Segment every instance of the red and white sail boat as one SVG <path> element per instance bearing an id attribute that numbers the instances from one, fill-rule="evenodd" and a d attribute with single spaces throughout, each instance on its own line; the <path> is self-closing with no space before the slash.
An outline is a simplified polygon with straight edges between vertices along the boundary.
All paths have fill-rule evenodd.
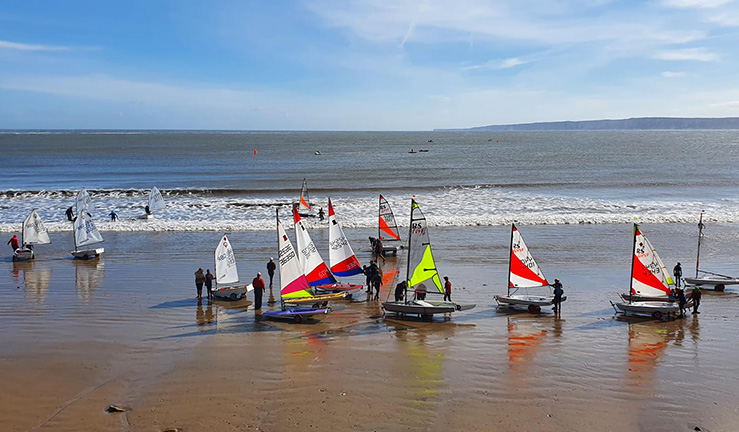
<path id="1" fill-rule="evenodd" d="M 379 196 L 378 227 L 378 239 L 382 240 L 383 250 L 383 255 L 389 254 L 397 255 L 398 250 L 402 249 L 402 245 L 400 236 L 395 218 L 388 201 L 381 195 Z"/>
<path id="2" fill-rule="evenodd" d="M 679 304 L 668 300 L 668 296 L 671 292 L 672 279 L 663 262 L 650 242 L 635 222 L 633 230 L 632 268 L 630 282 L 630 294 L 621 295 L 629 302 L 613 304 L 617 311 L 626 314 L 650 315 L 658 319 L 666 315 L 679 313 Z M 637 297 L 641 301 L 636 301 Z"/>
<path id="3" fill-rule="evenodd" d="M 554 295 L 548 292 L 540 295 L 518 294 L 519 289 L 539 288 L 548 287 L 549 283 L 531 254 L 516 226 L 512 222 L 511 229 L 511 235 L 507 295 L 498 295 L 494 297 L 499 305 L 511 307 L 524 306 L 531 312 L 540 312 L 542 306 L 553 305 Z M 566 296 L 562 296 L 562 301 L 566 300 Z"/>
<path id="4" fill-rule="evenodd" d="M 330 197 L 328 202 L 329 214 L 329 257 L 330 269 L 334 276 L 345 277 L 362 274 L 363 270 L 353 250 L 346 237 L 340 224 L 336 217 Z M 336 283 L 333 289 L 343 291 L 354 290 L 363 288 L 363 285 L 353 284 Z"/>
<path id="5" fill-rule="evenodd" d="M 315 288 L 317 292 L 342 292 L 351 289 L 358 289 L 362 286 L 339 284 L 334 276 L 328 268 L 314 244 L 307 229 L 300 216 L 297 206 L 293 206 L 293 212 L 295 227 L 296 242 L 298 251 L 298 257 L 303 267 L 304 272 L 310 285 Z"/>

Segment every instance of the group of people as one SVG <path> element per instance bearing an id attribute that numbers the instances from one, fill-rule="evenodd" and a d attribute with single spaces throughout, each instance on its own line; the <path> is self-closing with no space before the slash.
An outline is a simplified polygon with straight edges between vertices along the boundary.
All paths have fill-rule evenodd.
<path id="1" fill-rule="evenodd" d="M 208 268 L 205 272 L 200 267 L 195 273 L 195 282 L 197 295 L 197 299 L 202 299 L 202 294 L 203 286 L 205 286 L 207 293 L 207 299 L 213 299 L 213 284 L 216 278 Z M 256 276 L 252 281 L 252 285 L 254 289 L 254 306 L 257 310 L 261 309 L 263 295 L 266 291 L 266 285 L 262 277 L 261 272 L 258 272 Z M 270 289 L 273 285 L 273 279 L 277 265 L 271 257 L 267 265 L 267 266 L 269 278 L 269 283 Z"/>
<path id="2" fill-rule="evenodd" d="M 700 314 L 699 309 L 702 292 L 698 286 L 694 286 L 690 294 L 686 297 L 684 288 L 681 287 L 682 273 L 681 263 L 679 261 L 673 269 L 673 275 L 675 278 L 675 287 L 672 291 L 671 296 L 678 302 L 680 309 L 680 313 L 679 317 L 685 317 L 685 306 L 689 300 L 693 300 L 693 314 Z"/>
<path id="3" fill-rule="evenodd" d="M 382 278 L 383 276 L 382 269 L 380 268 L 375 260 L 371 260 L 369 265 L 363 266 L 363 272 L 366 278 L 366 291 L 368 295 L 368 299 L 374 298 L 375 300 L 379 299 L 380 288 L 382 284 Z"/>

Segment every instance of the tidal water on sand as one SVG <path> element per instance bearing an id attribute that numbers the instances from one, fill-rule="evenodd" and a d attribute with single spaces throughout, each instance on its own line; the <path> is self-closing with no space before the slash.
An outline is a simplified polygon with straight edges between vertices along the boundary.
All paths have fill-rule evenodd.
<path id="1" fill-rule="evenodd" d="M 404 430 L 691 431 L 739 431 L 739 378 L 736 374 L 739 289 L 704 293 L 700 314 L 665 322 L 649 318 L 616 319 L 610 303 L 628 289 L 634 215 L 669 269 L 680 260 L 686 276 L 694 272 L 698 213 L 705 208 L 707 220 L 700 267 L 727 274 L 739 274 L 739 204 L 737 194 L 738 133 L 728 132 L 535 133 L 537 134 L 343 133 L 44 133 L 0 134 L 0 145 L 15 163 L 0 175 L 0 230 L 16 233 L 27 212 L 36 207 L 51 229 L 51 244 L 36 246 L 37 259 L 27 262 L 0 261 L 0 430 L 298 430 Z M 367 300 L 364 291 L 333 305 L 333 313 L 302 324 L 263 320 L 250 301 L 197 301 L 193 273 L 198 268 L 213 269 L 214 249 L 225 231 L 233 244 L 242 282 L 249 282 L 277 253 L 274 208 L 288 221 L 288 203 L 295 199 L 304 176 L 317 203 L 331 196 L 348 238 L 363 265 L 371 259 L 367 237 L 377 235 L 377 193 L 389 196 L 402 230 L 407 230 L 409 198 L 415 194 L 426 215 L 438 271 L 452 280 L 454 301 L 478 304 L 474 309 L 427 321 L 383 316 L 379 301 Z M 493 295 L 506 293 L 510 223 L 514 218 L 547 279 L 561 278 L 568 298 L 559 317 L 544 309 L 540 315 L 496 309 Z M 106 254 L 99 260 L 71 260 L 72 234 L 62 215 L 79 187 L 92 189 L 93 213 L 105 239 Z M 146 188 L 163 188 L 168 207 L 151 221 L 138 220 Z M 382 300 L 407 273 L 404 253 L 383 263 Z M 327 223 L 312 217 L 308 228 L 321 254 L 327 259 Z M 101 221 L 114 207 L 124 220 L 117 223 Z M 122 413 L 105 413 L 111 403 L 127 409 Z M 279 297 L 278 278 L 266 298 Z M 430 152 L 407 154 L 411 147 Z M 345 280 L 363 284 L 363 276 Z"/>

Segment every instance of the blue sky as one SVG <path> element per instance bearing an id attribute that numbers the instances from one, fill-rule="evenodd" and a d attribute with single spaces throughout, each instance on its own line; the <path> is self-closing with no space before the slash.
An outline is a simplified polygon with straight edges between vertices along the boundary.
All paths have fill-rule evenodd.
<path id="1" fill-rule="evenodd" d="M 420 130 L 528 122 L 654 116 L 714 117 L 739 116 L 739 0 L 571 1 L 477 1 L 335 0 L 321 1 L 23 1 L 0 0 L 0 128 L 93 128 L 297 130 Z"/>

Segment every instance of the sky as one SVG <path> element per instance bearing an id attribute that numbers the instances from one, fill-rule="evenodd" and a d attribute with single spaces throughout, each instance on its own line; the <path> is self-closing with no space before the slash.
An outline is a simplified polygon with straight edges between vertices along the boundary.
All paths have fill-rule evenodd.
<path id="1" fill-rule="evenodd" d="M 532 122 L 658 116 L 681 117 L 739 117 L 739 0 L 651 0 L 637 1 L 579 0 L 414 1 L 408 0 L 191 1 L 187 0 L 68 1 L 0 0 L 0 129 L 218 129 L 241 130 L 423 130 Z"/>

